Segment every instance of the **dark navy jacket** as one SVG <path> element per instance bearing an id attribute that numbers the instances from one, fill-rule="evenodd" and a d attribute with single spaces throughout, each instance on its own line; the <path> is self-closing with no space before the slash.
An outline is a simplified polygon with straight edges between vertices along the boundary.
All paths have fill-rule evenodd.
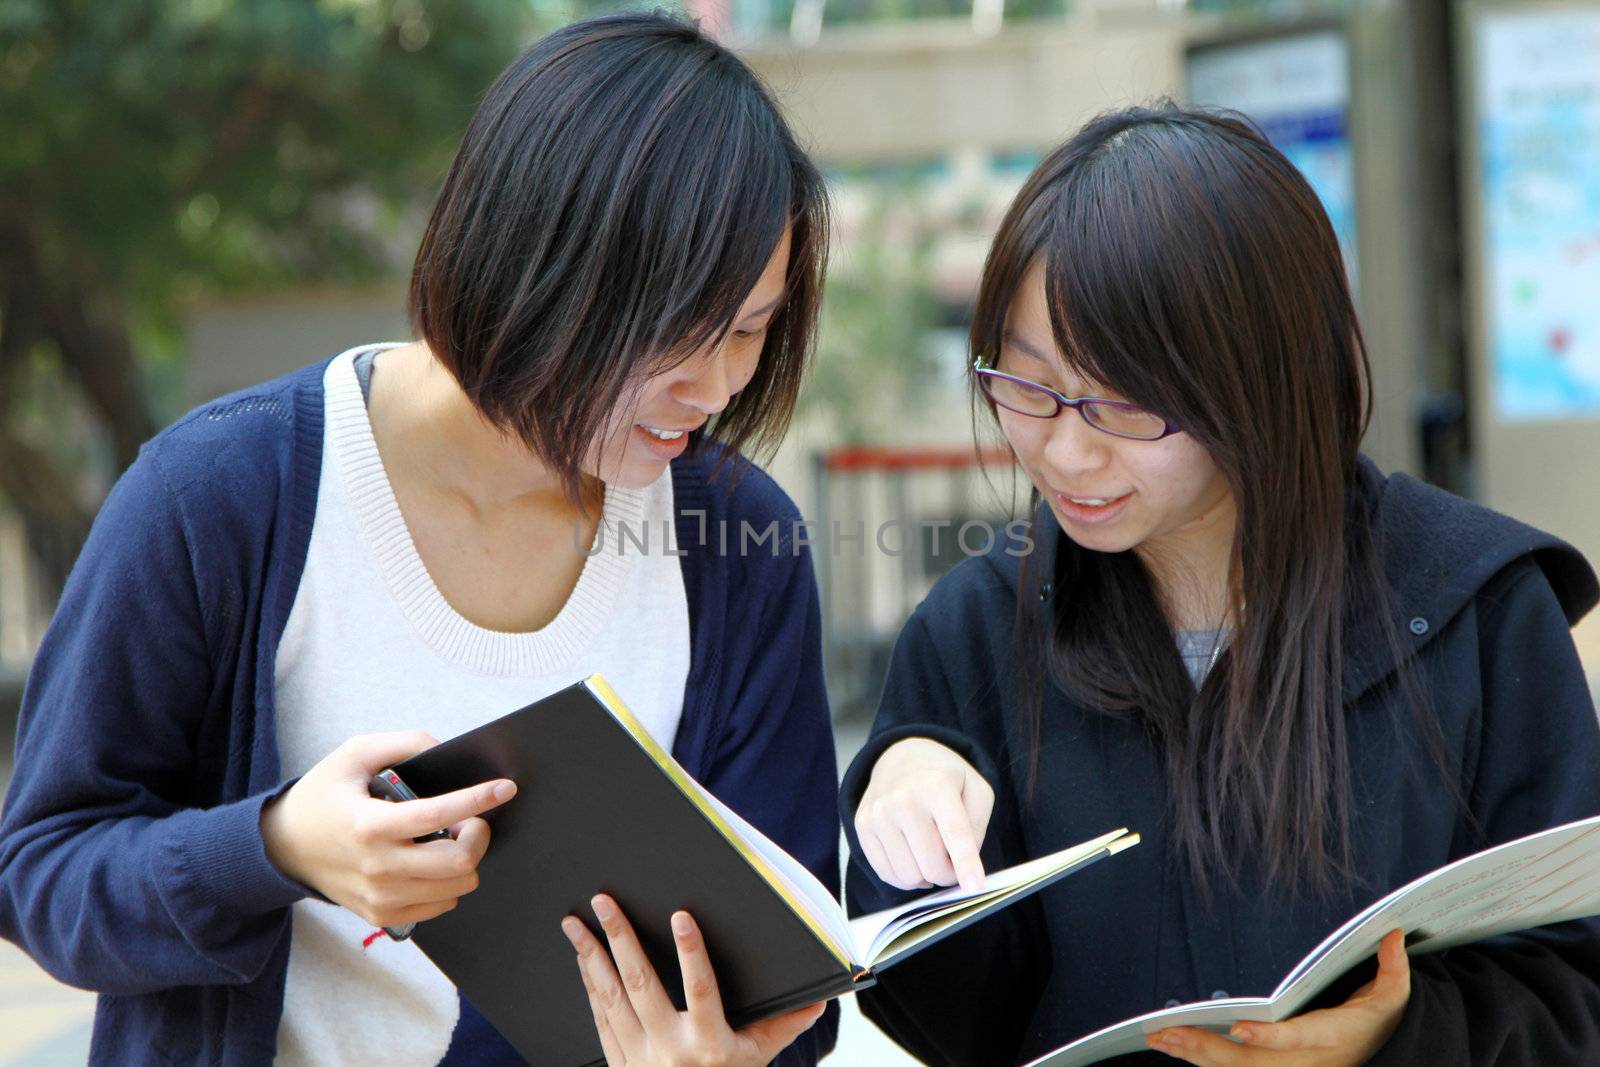
<path id="1" fill-rule="evenodd" d="M 97 1063 L 256 1065 L 272 1061 L 283 999 L 292 904 L 307 892 L 277 872 L 265 854 L 258 823 L 263 804 L 282 790 L 274 721 L 274 659 L 305 560 L 321 471 L 324 363 L 200 407 L 149 442 L 105 502 L 43 642 L 24 695 L 13 780 L 0 825 L 0 930 L 60 981 L 100 992 L 91 1057 Z M 703 784 L 836 889 L 838 882 L 835 757 L 821 670 L 820 617 L 811 561 L 791 535 L 797 510 L 771 479 L 745 462 L 733 484 L 704 457 L 686 456 L 671 465 L 691 629 L 691 662 L 673 755 Z M 510 1049 L 466 1004 L 447 1063 L 500 1061 Z M 787 1065 L 811 1064 L 833 1044 L 838 1014 L 833 1010 L 779 1060 Z M 780 536 L 745 554 L 717 551 L 721 523 L 764 530 L 775 520 Z"/>
<path id="2" fill-rule="evenodd" d="M 916 611 L 897 644 L 873 736 L 846 775 L 842 798 L 847 831 L 877 755 L 901 736 L 929 736 L 962 751 L 996 788 L 996 805 L 982 854 L 990 870 L 1125 826 L 1143 833 L 1144 841 L 882 973 L 879 986 L 860 995 L 864 1012 L 931 1064 L 1009 1064 L 1028 1060 L 1104 1026 L 1181 1001 L 1268 994 L 1299 959 L 1365 904 L 1439 866 L 1487 846 L 1600 812 L 1600 728 L 1568 628 L 1597 601 L 1596 577 L 1577 552 L 1552 537 L 1403 476 L 1384 478 L 1364 464 L 1359 500 L 1376 519 L 1397 628 L 1431 702 L 1451 770 L 1471 812 L 1463 814 L 1408 714 L 1394 707 L 1396 658 L 1370 617 L 1346 613 L 1344 686 L 1352 775 L 1355 855 L 1363 884 L 1329 899 L 1299 899 L 1250 875 L 1248 862 L 1236 861 L 1244 889 L 1219 889 L 1210 908 L 1171 857 L 1163 766 L 1140 725 L 1088 713 L 1052 685 L 1044 706 L 1044 742 L 1033 806 L 1020 801 L 1028 738 L 1019 711 L 1012 632 L 1019 564 L 1003 547 L 957 567 Z M 1558 924 L 1413 960 L 1412 997 L 1398 1030 L 1373 1062 L 1388 1065 L 1600 1065 L 1600 921 Z M 852 910 L 874 910 L 904 896 L 875 879 L 857 850 L 845 879 Z M 1370 963 L 1324 998 L 1336 1003 L 1373 972 Z M 1178 1061 L 1150 1052 L 1127 1059 L 1159 1065 Z M 1052 524 L 1040 543 L 1060 535 Z"/>

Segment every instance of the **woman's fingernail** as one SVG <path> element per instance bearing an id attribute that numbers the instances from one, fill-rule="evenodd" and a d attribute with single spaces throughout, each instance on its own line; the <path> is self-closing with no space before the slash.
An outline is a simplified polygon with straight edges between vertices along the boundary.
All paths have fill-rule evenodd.
<path id="1" fill-rule="evenodd" d="M 561 927 L 564 934 L 576 947 L 578 943 L 580 922 L 576 917 L 568 916 L 561 921 Z"/>
<path id="2" fill-rule="evenodd" d="M 671 918 L 671 924 L 674 934 L 681 938 L 688 938 L 693 934 L 694 924 L 688 913 L 680 911 L 673 914 Z"/>
<path id="3" fill-rule="evenodd" d="M 607 896 L 599 895 L 592 899 L 591 906 L 596 916 L 602 923 L 611 921 L 616 915 L 616 907 Z"/>
<path id="4" fill-rule="evenodd" d="M 493 789 L 493 796 L 497 802 L 504 803 L 516 795 L 517 788 L 514 782 L 507 780 L 496 783 Z"/>

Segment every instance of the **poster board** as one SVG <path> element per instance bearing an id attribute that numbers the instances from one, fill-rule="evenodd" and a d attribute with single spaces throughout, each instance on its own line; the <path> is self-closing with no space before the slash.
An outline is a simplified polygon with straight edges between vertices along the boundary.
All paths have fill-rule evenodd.
<path id="1" fill-rule="evenodd" d="M 1336 27 L 1322 27 L 1244 39 L 1225 40 L 1191 46 L 1186 61 L 1187 98 L 1192 105 L 1235 109 L 1254 120 L 1277 148 L 1304 174 L 1326 210 L 1338 239 L 1353 289 L 1358 280 L 1356 178 L 1351 132 L 1350 46 L 1346 34 Z"/>
<path id="2" fill-rule="evenodd" d="M 1466 47 L 1461 72 L 1461 156 L 1475 493 L 1480 502 L 1567 539 L 1594 563 L 1600 563 L 1600 485 L 1593 474 L 1600 461 L 1600 394 L 1591 383 L 1600 347 L 1600 258 L 1589 253 L 1600 232 L 1600 158 L 1595 153 L 1600 121 L 1600 3 L 1507 4 L 1469 3 L 1459 11 L 1459 39 Z M 1600 690 L 1600 613 L 1593 612 L 1574 629 L 1575 641 L 1594 688 Z"/>
<path id="3" fill-rule="evenodd" d="M 1481 236 L 1478 267 L 1481 276 L 1493 418 L 1503 422 L 1600 417 L 1600 8 L 1483 8 L 1473 25 L 1477 196 L 1470 200 Z"/>

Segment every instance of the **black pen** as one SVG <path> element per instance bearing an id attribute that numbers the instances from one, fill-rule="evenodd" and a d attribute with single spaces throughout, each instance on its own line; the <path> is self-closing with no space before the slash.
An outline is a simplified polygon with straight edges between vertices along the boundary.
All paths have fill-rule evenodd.
<path id="1" fill-rule="evenodd" d="M 420 799 L 393 769 L 387 767 L 372 777 L 369 783 L 369 791 L 374 797 L 395 802 L 410 801 Z M 390 927 L 383 927 L 384 932 L 394 941 L 404 941 L 410 937 L 417 923 L 413 922 Z M 413 839 L 417 843 L 451 838 L 447 829 L 441 829 Z"/>

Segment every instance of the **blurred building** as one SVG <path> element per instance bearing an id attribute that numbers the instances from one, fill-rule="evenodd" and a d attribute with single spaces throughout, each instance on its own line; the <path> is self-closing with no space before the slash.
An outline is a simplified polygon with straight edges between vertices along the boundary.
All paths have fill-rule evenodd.
<path id="1" fill-rule="evenodd" d="M 816 550 L 826 611 L 831 696 L 847 712 L 871 706 L 889 645 L 909 607 L 967 547 L 957 540 L 969 522 L 997 522 L 1017 510 L 1017 486 L 1003 470 L 972 463 L 973 426 L 964 391 L 966 313 L 997 218 L 1040 156 L 1098 110 L 1164 98 L 1244 109 L 1305 172 L 1327 207 L 1344 248 L 1374 364 L 1376 415 L 1366 449 L 1386 468 L 1411 472 L 1567 538 L 1600 564 L 1600 0 L 689 0 L 687 6 L 763 73 L 830 178 L 839 217 L 818 370 L 796 426 L 771 469 L 812 519 L 825 524 Z M 401 262 L 393 284 L 376 288 L 299 290 L 192 304 L 183 315 L 189 354 L 186 400 L 193 404 L 366 341 L 406 338 Z M 54 595 L 17 519 L 0 508 L 0 727 L 7 721 Z M 21 993 L 0 1063 L 36 1063 L 44 1047 L 82 1061 L 89 1003 L 52 1002 L 55 987 L 0 958 Z M 910 1062 L 848 1009 L 839 1067 Z M 1600 683 L 1600 618 L 1590 618 L 1576 634 L 1590 677 Z M 527 0 L 550 15 L 582 15 L 620 6 L 613 0 Z M 848 758 L 864 728 L 844 723 L 840 751 Z M 894 519 L 912 522 L 879 541 L 875 535 Z"/>
<path id="2" fill-rule="evenodd" d="M 1245 110 L 1312 179 L 1343 241 L 1374 366 L 1375 418 L 1365 447 L 1384 468 L 1412 472 L 1566 537 L 1600 561 L 1600 499 L 1588 470 L 1600 455 L 1600 331 L 1588 294 L 1600 289 L 1600 5 L 1480 5 L 1464 11 L 1438 0 L 1337 3 L 1175 3 L 1152 0 L 1007 5 L 877 0 L 706 0 L 699 7 L 770 83 L 832 182 L 839 219 L 829 300 L 884 243 L 908 246 L 931 233 L 919 265 L 932 306 L 920 341 L 894 340 L 894 352 L 875 351 L 871 325 L 836 313 L 826 320 L 821 377 L 856 352 L 864 363 L 902 357 L 921 388 L 901 404 L 880 402 L 875 382 L 854 390 L 870 414 L 870 440 L 821 404 L 803 414 L 773 469 L 806 510 L 837 513 L 817 456 L 844 443 L 910 448 L 970 446 L 972 424 L 962 383 L 964 321 L 990 235 L 1008 201 L 1039 157 L 1098 110 L 1164 98 Z M 355 342 L 405 331 L 396 293 L 322 294 L 198 308 L 191 320 L 195 400 Z M 879 557 L 871 574 L 835 576 L 873 601 L 829 618 L 847 640 L 888 641 L 902 614 L 945 564 L 911 567 Z M 936 512 L 953 482 L 920 476 L 898 491 L 879 473 L 867 514 L 900 491 L 920 515 Z M 1586 664 L 1600 676 L 1600 622 L 1590 620 L 1577 634 Z M 1537 280 L 1507 280 L 1508 260 Z"/>
<path id="3" fill-rule="evenodd" d="M 997 217 L 1039 157 L 1098 110 L 1167 97 L 1246 110 L 1310 177 L 1341 236 L 1374 364 L 1376 413 L 1366 449 L 1386 468 L 1412 472 L 1566 537 L 1600 561 L 1600 500 L 1588 471 L 1600 453 L 1600 195 L 1600 4 L 1475 4 L 1464 8 L 1441 0 L 1321 2 L 1174 0 L 696 0 L 688 6 L 721 32 L 767 79 L 832 181 L 839 220 L 817 378 L 773 471 L 808 512 L 840 513 L 855 492 L 863 515 L 902 506 L 953 520 L 1005 511 L 1010 484 L 981 478 L 958 490 L 956 475 L 876 471 L 855 481 L 826 457 L 846 445 L 893 449 L 971 448 L 972 425 L 963 385 L 966 312 Z M 295 292 L 193 305 L 186 316 L 190 361 L 188 399 L 196 402 L 361 342 L 406 336 L 400 280 L 378 290 Z M 930 546 L 918 566 L 876 559 L 873 573 L 842 576 L 872 603 L 838 601 L 829 626 L 887 642 L 905 608 L 949 561 Z M 0 671 L 37 637 L 20 619 L 38 609 L 0 572 Z M 1600 668 L 1600 621 L 1578 632 L 1586 664 Z M 0 570 L 16 547 L 0 521 Z"/>
<path id="4" fill-rule="evenodd" d="M 931 198 L 945 204 L 933 283 L 957 326 L 994 220 L 1031 162 L 1098 110 L 1162 98 L 1244 110 L 1301 167 L 1321 196 L 1344 246 L 1374 366 L 1375 418 L 1365 448 L 1386 469 L 1411 472 L 1565 537 L 1600 561 L 1600 493 L 1592 473 L 1600 455 L 1600 143 L 1600 4 L 1452 4 L 1436 0 L 1395 3 L 1166 3 L 1159 0 L 1090 0 L 1053 13 L 1024 9 L 1019 17 L 980 2 L 954 18 L 874 18 L 858 13 L 831 26 L 802 4 L 794 6 L 788 34 L 754 35 L 744 52 L 775 86 L 819 157 L 838 171 L 849 247 L 852 176 L 913 166 L 926 173 Z M 1600 620 L 1590 618 L 1576 632 L 1580 651 L 1593 677 L 1600 677 Z M 960 418 L 913 419 L 902 432 L 915 437 L 932 425 L 966 431 Z"/>

